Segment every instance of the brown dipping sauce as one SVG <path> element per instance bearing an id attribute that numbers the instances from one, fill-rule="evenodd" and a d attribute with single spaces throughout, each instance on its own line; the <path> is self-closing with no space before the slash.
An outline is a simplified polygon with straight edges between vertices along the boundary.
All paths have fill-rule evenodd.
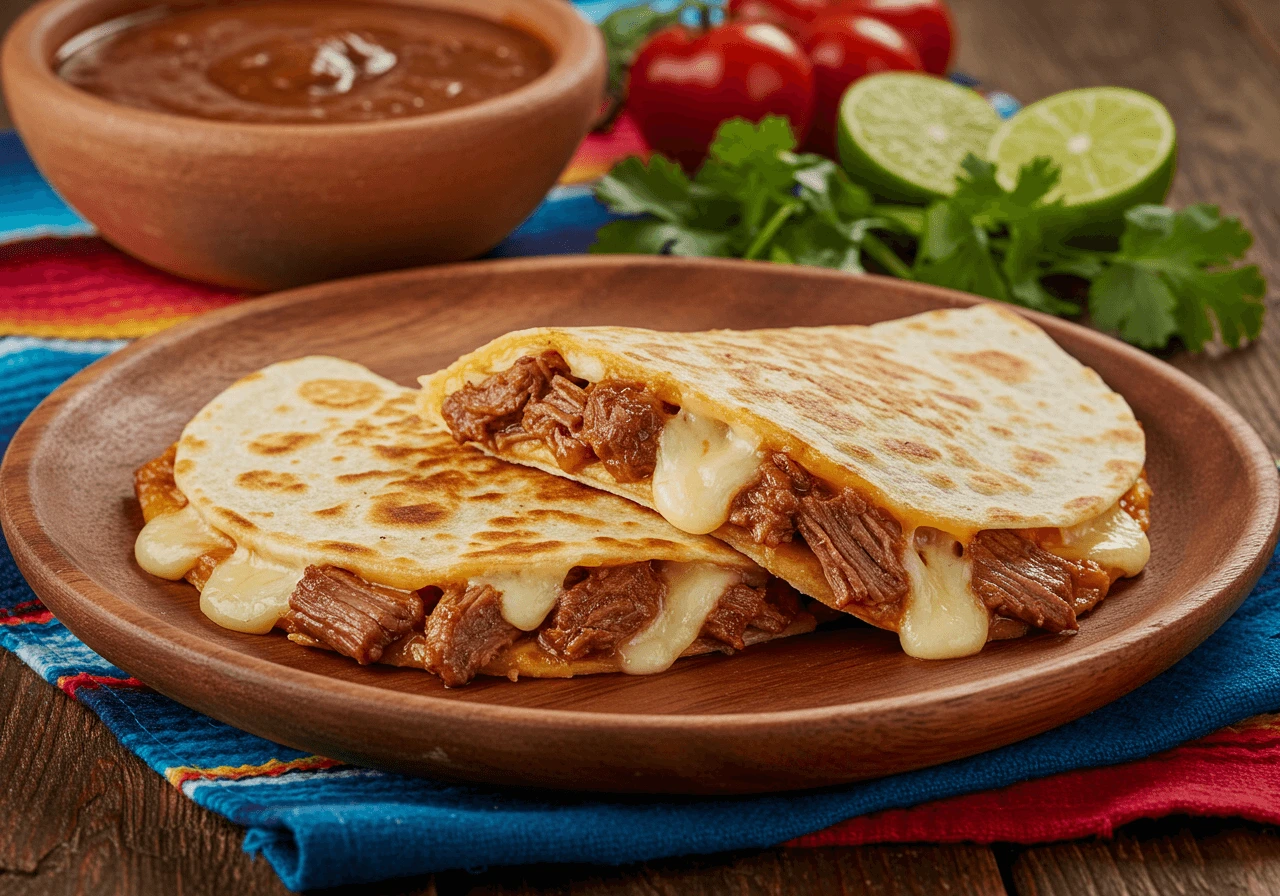
<path id="1" fill-rule="evenodd" d="M 374 121 L 448 111 L 513 91 L 547 72 L 552 62 L 550 49 L 532 35 L 479 18 L 423 8 L 326 0 L 267 0 L 253 3 L 144 11 L 91 29 L 64 45 L 57 73 L 73 85 L 112 101 L 143 109 L 224 121 L 270 123 L 321 123 Z"/>

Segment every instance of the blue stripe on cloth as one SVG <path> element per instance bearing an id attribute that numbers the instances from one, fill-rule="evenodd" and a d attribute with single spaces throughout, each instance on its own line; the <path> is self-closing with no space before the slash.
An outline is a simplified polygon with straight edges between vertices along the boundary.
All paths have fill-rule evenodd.
<path id="1" fill-rule="evenodd" d="M 95 230 L 60 198 L 37 171 L 16 133 L 12 131 L 0 131 L 0 242 L 4 242 L 46 236 L 79 236 L 92 234 Z"/>

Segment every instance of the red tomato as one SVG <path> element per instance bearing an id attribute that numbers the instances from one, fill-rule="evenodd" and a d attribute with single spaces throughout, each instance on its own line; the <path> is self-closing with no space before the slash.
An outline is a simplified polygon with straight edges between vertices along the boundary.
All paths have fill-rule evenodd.
<path id="1" fill-rule="evenodd" d="M 809 130 L 814 100 L 814 79 L 811 65 L 796 42 L 778 27 L 767 23 L 732 23 L 704 32 L 678 26 L 658 32 L 644 45 L 631 68 L 627 108 L 649 145 L 692 170 L 702 161 L 720 123 L 737 116 L 756 122 L 770 114 L 788 116 L 798 141 L 803 141 Z"/>
<path id="2" fill-rule="evenodd" d="M 892 25 L 904 34 L 917 50 L 927 72 L 942 75 L 946 73 L 954 48 L 954 28 L 947 5 L 941 0 L 837 0 L 837 5 L 842 9 L 871 16 Z"/>
<path id="3" fill-rule="evenodd" d="M 815 102 L 813 123 L 806 148 L 835 158 L 838 109 L 841 98 L 852 82 L 865 75 L 883 71 L 923 71 L 923 65 L 915 49 L 901 32 L 881 20 L 833 9 L 814 20 L 803 35 L 802 44 L 813 65 L 815 81 Z"/>
<path id="4" fill-rule="evenodd" d="M 831 0 L 728 0 L 727 13 L 730 20 L 742 22 L 764 21 L 777 25 L 794 34 L 798 32 L 802 27 L 831 5 Z"/>

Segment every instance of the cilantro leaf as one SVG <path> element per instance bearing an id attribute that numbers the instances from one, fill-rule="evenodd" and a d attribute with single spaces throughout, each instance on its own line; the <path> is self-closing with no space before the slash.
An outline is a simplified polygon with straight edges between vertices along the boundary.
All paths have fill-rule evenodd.
<path id="1" fill-rule="evenodd" d="M 1223 218 L 1215 206 L 1196 205 L 1179 212 L 1159 206 L 1138 206 L 1128 211 L 1119 251 L 1110 258 L 1107 270 L 1092 283 L 1089 294 L 1090 313 L 1099 326 L 1119 332 L 1122 338 L 1147 348 L 1164 348 L 1175 335 L 1192 351 L 1199 351 L 1217 335 L 1232 349 L 1260 334 L 1264 312 L 1265 283 L 1256 265 L 1232 266 L 1248 249 L 1252 238 L 1236 218 Z"/>
<path id="2" fill-rule="evenodd" d="M 1046 247 L 1055 243 L 1060 203 L 1043 201 L 1057 184 L 1061 172 L 1048 158 L 1038 158 L 1022 168 L 1012 190 L 1006 190 L 997 179 L 995 166 L 971 154 L 964 159 L 954 195 L 934 203 L 926 210 L 917 256 L 916 277 L 922 281 L 972 292 L 1053 314 L 1077 314 L 1080 307 L 1051 295 L 1040 281 L 1050 271 L 1044 261 L 1051 255 Z"/>
<path id="3" fill-rule="evenodd" d="M 1260 335 L 1266 284 L 1256 266 L 1239 264 L 1252 239 L 1237 219 L 1222 217 L 1216 207 L 1201 204 L 1178 211 L 1152 204 L 1130 208 L 1120 243 L 1100 248 L 1071 239 L 1079 214 L 1054 198 L 1060 169 L 1043 157 L 1024 165 L 1008 188 L 992 164 L 972 156 L 964 159 L 954 194 L 923 208 L 880 205 L 833 160 L 796 151 L 796 141 L 785 118 L 768 117 L 757 123 L 735 120 L 722 124 L 703 164 L 693 178 L 664 157 L 623 160 L 596 185 L 596 196 L 613 211 L 630 217 L 602 226 L 590 251 L 739 257 L 863 272 L 866 258 L 890 274 L 957 289 L 1057 315 L 1079 315 L 1081 306 L 1054 293 L 1057 288 L 1084 295 L 1094 324 L 1144 348 L 1162 348 L 1176 337 L 1195 352 L 1217 337 L 1232 348 Z"/>
<path id="4" fill-rule="evenodd" d="M 1112 264 L 1092 283 L 1089 294 L 1089 306 L 1093 322 L 1101 328 L 1117 332 L 1127 341 L 1144 348 L 1159 348 L 1165 346 L 1179 328 L 1175 315 L 1177 301 L 1167 284 L 1157 277 L 1148 276 L 1136 266 L 1127 264 Z"/>
<path id="5" fill-rule="evenodd" d="M 596 197 L 616 213 L 626 215 L 650 214 L 667 221 L 677 222 L 690 214 L 690 196 L 691 182 L 680 166 L 660 155 L 654 154 L 647 163 L 635 156 L 624 159 L 598 181 L 595 190 Z"/>
<path id="6" fill-rule="evenodd" d="M 697 228 L 665 221 L 649 219 L 633 219 L 610 222 L 597 231 L 596 241 L 590 248 L 591 253 L 610 254 L 664 254 L 688 256 L 723 257 L 732 255 L 730 242 L 727 233 Z"/>
<path id="7" fill-rule="evenodd" d="M 945 253 L 917 264 L 914 274 L 919 281 L 972 293 L 1001 301 L 1009 301 L 1008 287 L 991 252 L 988 234 L 984 228 L 971 225 L 963 229 L 954 226 L 948 233 Z"/>

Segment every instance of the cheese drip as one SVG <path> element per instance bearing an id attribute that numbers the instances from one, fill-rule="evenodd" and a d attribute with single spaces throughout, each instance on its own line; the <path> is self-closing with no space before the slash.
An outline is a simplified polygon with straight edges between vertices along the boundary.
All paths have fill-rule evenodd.
<path id="1" fill-rule="evenodd" d="M 207 617 L 222 627 L 246 633 L 261 634 L 268 632 L 289 609 L 289 599 L 304 571 L 284 566 L 265 559 L 243 547 L 238 547 L 233 554 L 215 568 L 201 592 L 200 609 Z"/>
<path id="2" fill-rule="evenodd" d="M 533 631 L 539 627 L 558 601 L 568 569 L 531 568 L 472 580 L 471 585 L 489 585 L 501 593 L 501 610 L 505 621 L 523 631 Z"/>
<path id="3" fill-rule="evenodd" d="M 706 620 L 726 590 L 741 581 L 741 573 L 706 563 L 681 563 L 669 562 L 662 565 L 661 573 L 668 588 L 661 612 L 650 625 L 617 650 L 622 670 L 629 674 L 650 674 L 666 671 L 697 638 Z"/>
<path id="4" fill-rule="evenodd" d="M 181 579 L 193 568 L 200 556 L 213 549 L 231 547 L 231 542 L 213 529 L 199 516 L 192 505 L 188 504 L 180 510 L 156 516 L 145 525 L 135 540 L 135 559 L 143 570 L 158 577 L 175 581 Z"/>
<path id="5" fill-rule="evenodd" d="M 764 458 L 757 439 L 739 433 L 722 422 L 682 410 L 668 421 L 661 432 L 652 484 L 653 504 L 660 514 L 676 527 L 691 534 L 708 534 L 723 525 L 727 518 L 733 498 L 753 480 Z"/>
<path id="6" fill-rule="evenodd" d="M 1092 520 L 1059 530 L 1062 543 L 1044 546 L 1051 552 L 1068 559 L 1090 559 L 1108 570 L 1116 570 L 1126 576 L 1136 576 L 1145 566 L 1150 556 L 1150 544 L 1146 534 L 1135 520 L 1117 504 L 1110 509 Z"/>
<path id="7" fill-rule="evenodd" d="M 922 527 L 907 541 L 915 547 L 905 552 L 904 564 L 911 584 L 899 630 L 900 643 L 905 654 L 922 659 L 946 659 L 979 653 L 987 641 L 989 621 L 988 610 L 969 587 L 971 572 L 969 561 L 956 553 L 957 541 L 938 530 Z"/>

